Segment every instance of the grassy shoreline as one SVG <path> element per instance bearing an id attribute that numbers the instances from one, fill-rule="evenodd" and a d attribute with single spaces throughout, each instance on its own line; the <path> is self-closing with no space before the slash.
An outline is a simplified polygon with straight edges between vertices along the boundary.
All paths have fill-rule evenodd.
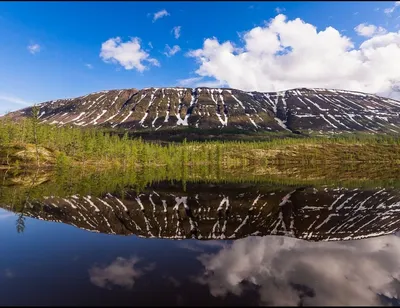
<path id="1" fill-rule="evenodd" d="M 400 165 L 400 145 L 381 142 L 373 143 L 369 142 L 329 141 L 302 140 L 302 142 L 284 143 L 280 144 L 268 142 L 262 142 L 242 144 L 234 142 L 219 143 L 214 141 L 201 144 L 195 143 L 186 143 L 166 147 L 152 144 L 142 141 L 136 141 L 125 151 L 119 153 L 109 154 L 103 152 L 91 154 L 73 153 L 39 145 L 17 142 L 6 145 L 0 145 L 0 169 L 27 168 L 54 168 L 66 165 L 91 169 L 108 169 L 116 166 L 128 169 L 140 167 L 174 166 L 183 165 L 189 166 L 202 165 L 220 165 L 228 169 L 232 168 L 257 166 L 261 170 L 267 166 L 284 165 L 329 165 L 352 163 L 380 164 L 384 163 L 395 166 Z M 36 149 L 39 154 L 37 162 Z"/>
<path id="2" fill-rule="evenodd" d="M 66 166 L 72 166 L 98 170 L 104 170 L 117 167 L 128 169 L 143 167 L 155 167 L 160 166 L 172 168 L 184 165 L 189 167 L 198 166 L 210 167 L 221 166 L 225 169 L 250 168 L 256 166 L 259 172 L 269 166 L 280 165 L 303 165 L 357 163 L 383 163 L 395 166 L 400 165 L 400 136 L 354 134 L 343 136 L 295 138 L 272 138 L 268 141 L 199 141 L 160 144 L 144 141 L 140 138 L 130 138 L 127 132 L 122 136 L 97 129 L 89 128 L 85 129 L 42 125 L 37 126 L 28 119 L 17 123 L 5 120 L 0 120 L 0 169 L 17 168 L 56 168 Z"/>

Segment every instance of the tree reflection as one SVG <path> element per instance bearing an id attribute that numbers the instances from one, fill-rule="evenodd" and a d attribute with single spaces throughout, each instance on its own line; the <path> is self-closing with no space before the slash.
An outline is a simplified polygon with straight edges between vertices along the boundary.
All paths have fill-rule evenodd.
<path id="1" fill-rule="evenodd" d="M 31 196 L 32 191 L 35 186 L 39 172 L 39 169 L 36 169 L 36 170 L 33 177 L 31 182 L 26 192 L 26 197 L 23 203 L 21 204 L 19 209 L 15 209 L 18 214 L 16 222 L 16 230 L 18 234 L 23 233 L 26 227 L 24 213 L 25 209 L 28 204 L 30 204 Z"/>
<path id="2" fill-rule="evenodd" d="M 25 218 L 23 214 L 24 213 L 20 213 L 18 216 L 17 220 L 16 221 L 16 227 L 17 233 L 23 233 L 25 229 Z"/>

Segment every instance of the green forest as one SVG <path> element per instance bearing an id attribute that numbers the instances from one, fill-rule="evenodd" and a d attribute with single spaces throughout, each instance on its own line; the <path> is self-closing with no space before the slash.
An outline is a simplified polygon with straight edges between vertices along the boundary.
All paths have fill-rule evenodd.
<path id="1" fill-rule="evenodd" d="M 220 166 L 226 170 L 241 168 L 256 168 L 259 172 L 268 171 L 268 166 L 302 164 L 308 165 L 363 162 L 368 163 L 384 163 L 396 166 L 400 161 L 400 138 L 395 136 L 359 134 L 336 135 L 327 137 L 288 138 L 277 138 L 266 141 L 190 141 L 163 143 L 143 141 L 140 137 L 129 136 L 127 131 L 123 134 L 106 131 L 96 128 L 61 127 L 37 123 L 39 119 L 35 116 L 16 122 L 6 118 L 0 119 L 0 168 L 23 168 L 35 167 L 48 168 L 68 166 L 77 166 L 87 169 L 101 170 L 116 167 L 125 169 L 143 167 L 151 167 L 163 166 L 172 170 L 178 166 Z"/>

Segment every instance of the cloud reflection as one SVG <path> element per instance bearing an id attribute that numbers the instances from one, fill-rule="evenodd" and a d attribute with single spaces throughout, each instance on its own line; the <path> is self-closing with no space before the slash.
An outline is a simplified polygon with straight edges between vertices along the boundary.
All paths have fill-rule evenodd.
<path id="1" fill-rule="evenodd" d="M 8 278 L 14 278 L 15 276 L 14 272 L 9 269 L 5 269 L 4 274 L 5 277 Z"/>
<path id="2" fill-rule="evenodd" d="M 10 212 L 3 210 L 1 210 L 0 213 L 0 220 L 7 219 L 13 217 L 17 216 L 12 212 Z"/>
<path id="3" fill-rule="evenodd" d="M 398 281 L 400 277 L 400 238 L 393 235 L 356 241 L 338 242 L 309 242 L 297 239 L 275 236 L 259 237 L 250 237 L 236 241 L 231 245 L 222 249 L 217 254 L 202 254 L 199 259 L 205 268 L 204 273 L 197 278 L 197 282 L 209 286 L 211 294 L 216 297 L 223 297 L 229 293 L 240 295 L 244 290 L 244 286 L 249 283 L 258 287 L 261 304 L 275 305 L 383 305 L 382 298 L 389 299 L 398 303 L 400 290 Z"/>
<path id="4" fill-rule="evenodd" d="M 227 241 L 216 241 L 212 240 L 202 241 L 197 241 L 185 240 L 177 243 L 178 247 L 189 250 L 189 251 L 198 252 L 204 252 L 211 248 L 222 248 L 227 246 L 229 242 Z"/>
<path id="5" fill-rule="evenodd" d="M 104 288 L 111 289 L 111 285 L 119 286 L 127 289 L 131 289 L 135 282 L 135 280 L 142 276 L 146 272 L 154 269 L 156 265 L 152 264 L 141 270 L 137 268 L 137 263 L 140 262 L 140 259 L 133 257 L 127 259 L 119 257 L 108 266 L 96 266 L 92 267 L 89 271 L 90 281 L 95 285 L 99 287 Z"/>

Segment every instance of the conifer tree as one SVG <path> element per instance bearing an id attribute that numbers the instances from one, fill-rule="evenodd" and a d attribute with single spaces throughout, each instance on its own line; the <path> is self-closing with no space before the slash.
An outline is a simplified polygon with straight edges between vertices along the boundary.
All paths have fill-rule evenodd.
<path id="1" fill-rule="evenodd" d="M 38 128 L 39 117 L 40 107 L 36 105 L 35 104 L 32 108 L 32 118 L 33 134 L 35 147 L 36 153 L 37 166 L 39 167 L 40 165 L 39 159 L 38 140 L 37 128 Z"/>

